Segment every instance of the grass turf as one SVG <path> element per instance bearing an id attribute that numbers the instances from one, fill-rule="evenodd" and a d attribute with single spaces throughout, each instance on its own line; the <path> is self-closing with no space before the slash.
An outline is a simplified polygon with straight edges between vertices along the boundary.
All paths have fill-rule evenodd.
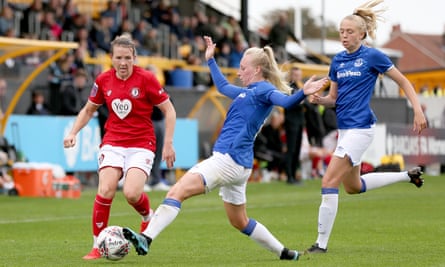
<path id="1" fill-rule="evenodd" d="M 411 184 L 396 184 L 360 195 L 347 195 L 340 189 L 339 210 L 327 254 L 303 256 L 299 262 L 285 262 L 278 260 L 277 256 L 263 249 L 230 226 L 225 216 L 221 200 L 216 192 L 192 198 L 184 202 L 182 211 L 175 221 L 153 243 L 148 256 L 137 256 L 134 249 L 121 261 L 113 262 L 103 259 L 92 261 L 85 261 L 80 258 L 89 251 L 92 243 L 90 217 L 95 191 L 91 189 L 83 191 L 80 199 L 31 198 L 0 196 L 0 266 L 231 266 L 289 266 L 294 263 L 303 266 L 445 266 L 445 257 L 442 250 L 444 242 L 445 202 L 443 191 L 445 187 L 445 175 L 435 177 L 425 176 L 426 184 L 420 190 Z M 290 186 L 280 182 L 265 184 L 248 184 L 248 214 L 262 223 L 286 246 L 294 249 L 303 250 L 314 243 L 317 233 L 317 218 L 320 201 L 320 180 L 309 180 L 302 186 Z M 140 219 L 124 199 L 119 191 L 113 203 L 109 225 L 129 226 L 139 230 Z M 165 192 L 149 192 L 152 206 L 156 207 L 163 199 Z"/>

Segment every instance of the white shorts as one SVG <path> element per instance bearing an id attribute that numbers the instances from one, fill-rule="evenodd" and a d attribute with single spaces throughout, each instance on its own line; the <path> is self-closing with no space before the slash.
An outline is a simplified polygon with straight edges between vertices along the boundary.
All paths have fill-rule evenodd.
<path id="1" fill-rule="evenodd" d="M 333 155 L 339 157 L 344 158 L 346 154 L 350 159 L 353 166 L 357 166 L 361 164 L 362 157 L 365 152 L 372 142 L 374 136 L 375 130 L 374 125 L 370 128 L 364 129 L 354 129 L 338 130 L 338 136 L 337 145 Z"/>
<path id="2" fill-rule="evenodd" d="M 216 188 L 220 188 L 219 194 L 225 202 L 237 205 L 246 204 L 246 185 L 252 170 L 251 168 L 246 168 L 236 163 L 229 154 L 222 154 L 218 152 L 214 152 L 212 156 L 196 165 L 188 171 L 192 173 L 198 173 L 203 177 L 205 184 L 206 192 L 209 192 Z"/>
<path id="3" fill-rule="evenodd" d="M 127 172 L 130 168 L 138 168 L 142 170 L 149 176 L 151 171 L 154 158 L 155 154 L 151 151 L 147 149 L 139 148 L 130 148 L 118 147 L 109 145 L 105 145 L 100 148 L 98 162 L 99 166 L 99 170 L 105 167 L 117 167 L 122 169 L 123 173 L 123 177 L 125 177 Z"/>

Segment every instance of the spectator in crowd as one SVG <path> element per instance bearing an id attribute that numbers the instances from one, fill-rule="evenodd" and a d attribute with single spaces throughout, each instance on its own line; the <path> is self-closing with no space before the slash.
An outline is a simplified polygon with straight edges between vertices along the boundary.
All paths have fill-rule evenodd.
<path id="1" fill-rule="evenodd" d="M 51 11 L 44 11 L 43 14 L 43 18 L 41 26 L 42 28 L 42 39 L 49 40 L 58 41 L 56 40 L 61 40 L 62 30 L 63 32 L 62 26 L 58 24 L 55 18 L 55 13 Z"/>
<path id="2" fill-rule="evenodd" d="M 32 101 L 26 113 L 26 114 L 31 115 L 49 115 L 52 113 L 51 112 L 45 100 L 45 97 L 42 91 L 38 90 L 36 90 L 32 92 Z"/>
<path id="3" fill-rule="evenodd" d="M 65 19 L 64 14 L 64 1 L 58 0 L 44 0 L 43 3 L 43 11 L 46 12 L 52 12 L 54 15 L 54 20 L 61 25 L 62 25 Z"/>
<path id="4" fill-rule="evenodd" d="M 285 144 L 282 139 L 284 116 L 281 110 L 275 109 L 271 114 L 268 122 L 261 129 L 255 140 L 254 149 L 254 155 L 258 160 L 266 162 L 267 166 L 263 171 L 263 181 L 278 180 L 283 170 L 285 155 Z"/>
<path id="5" fill-rule="evenodd" d="M 323 147 L 319 147 L 311 145 L 308 140 L 307 131 L 303 130 L 301 147 L 299 159 L 300 163 L 301 176 L 301 180 L 314 179 L 322 177 L 324 174 L 326 167 L 329 163 L 333 150 L 330 150 Z"/>
<path id="6" fill-rule="evenodd" d="M 173 12 L 171 18 L 171 22 L 169 26 L 170 34 L 173 34 L 177 39 L 178 40 L 182 42 L 182 41 L 185 37 L 185 30 L 181 21 L 181 17 L 179 13 L 175 12 Z"/>
<path id="7" fill-rule="evenodd" d="M 246 41 L 242 32 L 243 31 L 234 31 L 233 35 L 231 39 L 232 43 L 235 44 L 239 42 L 243 44 L 244 48 L 248 48 L 249 46 L 248 42 Z"/>
<path id="8" fill-rule="evenodd" d="M 37 24 L 41 22 L 43 13 L 43 0 L 35 0 L 31 3 L 32 4 L 25 9 L 24 9 L 21 17 L 20 24 L 20 36 L 24 38 L 36 39 L 37 37 L 36 32 L 37 34 L 36 29 Z"/>
<path id="9" fill-rule="evenodd" d="M 80 30 L 84 30 L 88 32 L 89 23 L 89 19 L 86 14 L 78 13 L 71 15 L 65 19 L 65 21 L 62 27 L 64 31 L 65 31 L 69 32 L 73 34 L 74 41 L 78 41 L 79 32 Z"/>
<path id="10" fill-rule="evenodd" d="M 153 27 L 151 27 L 147 32 L 145 36 L 142 44 L 142 48 L 147 52 L 147 55 L 154 56 L 161 56 L 161 43 L 158 36 L 158 29 Z"/>
<path id="11" fill-rule="evenodd" d="M 231 44 L 229 41 L 225 41 L 221 43 L 218 51 L 216 55 L 216 60 L 219 66 L 224 67 L 229 67 L 230 58 L 231 48 Z"/>
<path id="12" fill-rule="evenodd" d="M 62 91 L 62 98 L 61 115 L 70 116 L 77 115 L 87 100 L 83 96 L 83 91 L 86 89 L 88 77 L 87 72 L 83 69 L 78 69 L 75 73 L 72 83 L 68 83 L 63 86 Z"/>
<path id="13" fill-rule="evenodd" d="M 13 31 L 14 29 L 14 14 L 12 8 L 6 4 L 3 6 L 3 10 L 0 13 L 0 36 L 7 36 L 9 31 L 12 29 Z"/>
<path id="14" fill-rule="evenodd" d="M 199 90 L 203 91 L 208 89 L 208 87 L 212 85 L 212 82 L 211 77 L 209 73 L 204 71 L 194 71 L 193 74 L 193 86 Z M 188 64 L 194 66 L 200 66 L 204 67 L 203 63 L 200 57 L 199 57 L 192 54 L 188 56 L 187 62 Z"/>
<path id="15" fill-rule="evenodd" d="M 137 44 L 138 48 L 138 54 L 142 55 L 143 56 L 148 56 L 149 52 L 147 51 L 143 45 L 145 40 L 144 40 L 146 35 L 148 31 L 151 26 L 144 20 L 140 20 L 140 21 L 136 23 L 134 28 L 131 33 L 133 39 L 136 44 Z"/>
<path id="16" fill-rule="evenodd" d="M 195 17 L 183 16 L 181 18 L 181 22 L 182 28 L 184 32 L 184 35 L 181 42 L 188 43 L 195 38 L 195 33 L 194 35 L 196 24 L 197 26 L 197 20 Z"/>
<path id="17" fill-rule="evenodd" d="M 295 35 L 293 30 L 290 26 L 288 22 L 288 17 L 287 13 L 283 12 L 279 14 L 278 20 L 272 27 L 269 33 L 268 38 L 270 44 L 274 50 L 275 53 L 281 63 L 287 61 L 287 53 L 285 49 L 286 43 L 289 37 L 295 42 L 299 43 L 298 39 Z"/>
<path id="18" fill-rule="evenodd" d="M 61 89 L 65 82 L 71 82 L 72 76 L 72 68 L 74 59 L 71 55 L 67 54 L 62 57 L 55 62 L 52 62 L 49 67 L 49 73 L 48 77 L 50 94 L 49 92 L 49 106 L 52 114 L 60 114 L 61 104 L 62 103 L 61 98 Z"/>
<path id="19" fill-rule="evenodd" d="M 116 32 L 116 36 L 118 36 L 127 33 L 132 35 L 134 30 L 135 30 L 135 27 L 132 21 L 128 19 L 124 19 L 120 25 L 119 23 L 119 26 Z M 139 46 L 139 42 L 140 41 L 132 39 L 136 42 L 137 46 Z M 137 50 L 139 51 L 138 47 Z"/>
<path id="20" fill-rule="evenodd" d="M 300 168 L 300 154 L 304 124 L 304 112 L 302 104 L 298 105 L 295 105 L 289 108 L 285 109 L 285 117 L 284 124 L 286 136 L 286 148 L 287 146 L 285 161 L 285 168 L 288 184 L 297 184 L 301 182 L 301 177 L 297 176 L 297 172 Z M 293 94 L 299 91 L 303 86 L 303 77 L 302 70 L 296 66 L 292 66 L 289 72 L 289 82 Z"/>
<path id="21" fill-rule="evenodd" d="M 228 39 L 232 40 L 236 34 L 237 34 L 241 35 L 239 36 L 240 40 L 244 43 L 246 42 L 246 39 L 242 33 L 242 30 L 237 20 L 233 16 L 229 16 L 226 18 L 224 18 L 221 24 L 221 27 L 222 29 L 227 31 L 227 35 Z"/>
<path id="22" fill-rule="evenodd" d="M 134 0 L 132 1 L 131 2 L 131 10 L 128 12 L 133 12 L 133 16 L 140 19 L 140 20 L 144 20 L 148 23 L 151 24 L 152 12 L 152 6 L 153 1 L 147 2 L 149 1 L 143 0 Z"/>
<path id="23" fill-rule="evenodd" d="M 99 19 L 95 21 L 93 25 L 89 35 L 94 45 L 95 49 L 94 49 L 96 53 L 106 53 L 106 54 L 110 52 L 110 44 L 113 39 L 115 35 L 115 32 L 113 32 L 114 20 L 113 15 L 108 12 L 102 12 Z"/>
<path id="24" fill-rule="evenodd" d="M 216 25 L 214 24 L 209 23 L 209 18 L 205 13 L 201 11 L 196 11 L 195 15 L 197 19 L 198 23 L 195 29 L 194 34 L 196 37 L 197 35 L 199 39 L 202 36 L 211 36 L 214 40 L 219 40 L 220 36 L 218 34 L 216 29 Z"/>
<path id="25" fill-rule="evenodd" d="M 307 132 L 308 138 L 311 145 L 314 146 L 322 147 L 322 142 L 323 138 L 326 134 L 326 132 L 320 111 L 320 106 L 316 104 L 312 103 L 305 99 L 304 103 L 303 101 L 305 120 L 305 125 Z"/>
<path id="26" fill-rule="evenodd" d="M 154 27 L 158 28 L 160 24 L 168 25 L 166 26 L 170 25 L 171 19 L 171 14 L 172 10 L 170 7 L 170 0 L 160 0 L 156 6 L 152 8 L 151 18 L 151 23 Z"/>
<path id="27" fill-rule="evenodd" d="M 87 47 L 84 43 L 80 43 L 77 49 L 74 50 L 70 52 L 71 55 L 69 56 L 72 56 L 72 62 L 71 71 L 72 73 L 76 73 L 79 70 L 84 70 L 86 71 L 88 67 L 87 64 L 85 64 L 84 60 L 85 58 L 88 54 Z"/>
<path id="28" fill-rule="evenodd" d="M 62 25 L 63 30 L 66 31 L 70 31 L 74 32 L 77 26 L 75 20 L 80 14 L 79 9 L 78 11 L 78 6 L 74 0 L 66 0 L 64 4 L 62 9 L 63 11 L 63 15 L 64 19 Z M 85 25 L 86 24 L 82 25 L 85 26 Z"/>
<path id="29" fill-rule="evenodd" d="M 239 41 L 238 41 L 234 43 L 233 46 L 230 51 L 229 58 L 229 64 L 228 62 L 229 67 L 234 68 L 239 68 L 240 66 L 240 62 L 246 48 L 243 42 Z"/>
<path id="30" fill-rule="evenodd" d="M 89 30 L 85 27 L 81 28 L 80 28 L 75 32 L 74 37 L 74 41 L 78 43 L 79 45 L 78 49 L 76 50 L 83 50 L 82 52 L 86 57 L 86 55 L 93 56 L 95 55 L 95 45 L 92 40 L 89 36 Z"/>
<path id="31" fill-rule="evenodd" d="M 108 2 L 107 0 L 107 5 L 106 9 L 102 11 L 100 16 L 108 16 L 112 18 L 113 22 L 110 28 L 113 35 L 119 35 L 123 33 L 121 31 L 119 34 L 119 28 L 123 26 L 122 25 L 124 21 L 126 19 L 126 14 L 122 14 L 120 9 L 118 7 L 118 1 L 110 0 Z"/>
<path id="32" fill-rule="evenodd" d="M 232 36 L 229 36 L 229 32 L 227 28 L 221 27 L 219 27 L 220 33 L 220 37 L 217 41 L 217 47 L 216 53 L 218 54 L 221 49 L 221 48 L 224 43 L 228 43 L 230 46 L 232 43 Z"/>

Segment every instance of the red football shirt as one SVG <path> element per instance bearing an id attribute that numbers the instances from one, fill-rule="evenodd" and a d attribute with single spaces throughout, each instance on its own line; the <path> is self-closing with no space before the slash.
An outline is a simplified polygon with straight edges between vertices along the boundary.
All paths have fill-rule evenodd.
<path id="1" fill-rule="evenodd" d="M 105 134 L 101 146 L 106 144 L 123 147 L 136 147 L 149 149 L 154 152 L 156 148 L 155 144 L 156 140 L 153 126 L 151 120 L 151 116 L 154 106 L 162 103 L 169 99 L 168 95 L 152 73 L 138 66 L 134 66 L 132 75 L 125 81 L 117 78 L 115 69 L 111 69 L 99 75 L 96 80 L 89 97 L 89 101 L 98 105 L 106 104 L 109 111 L 109 115 L 105 125 Z"/>

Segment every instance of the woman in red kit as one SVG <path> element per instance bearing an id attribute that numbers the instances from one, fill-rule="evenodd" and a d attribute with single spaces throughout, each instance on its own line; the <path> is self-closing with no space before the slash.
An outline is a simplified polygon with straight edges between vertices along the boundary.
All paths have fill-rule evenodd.
<path id="1" fill-rule="evenodd" d="M 71 130 L 64 140 L 64 148 L 73 147 L 76 143 L 76 135 L 88 122 L 101 105 L 105 104 L 110 112 L 105 125 L 105 134 L 101 143 L 98 162 L 99 166 L 99 180 L 98 189 L 93 207 L 92 226 L 94 241 L 92 250 L 82 258 L 87 260 L 101 258 L 96 240 L 101 230 L 108 226 L 111 205 L 117 189 L 119 180 L 124 178 L 123 187 L 123 193 L 128 203 L 142 216 L 141 231 L 146 228 L 150 219 L 151 211 L 148 196 L 143 192 L 144 185 L 151 171 L 156 145 L 156 140 L 151 118 L 153 107 L 157 106 L 163 113 L 165 117 L 165 136 L 162 154 L 162 159 L 166 161 L 167 167 L 172 167 L 175 161 L 175 153 L 173 145 L 173 138 L 176 119 L 176 112 L 168 96 L 152 73 L 134 64 L 136 57 L 135 45 L 129 36 L 123 35 L 116 38 L 111 44 L 111 56 L 113 68 L 99 75 L 96 79 L 87 102 L 79 113 Z"/>

